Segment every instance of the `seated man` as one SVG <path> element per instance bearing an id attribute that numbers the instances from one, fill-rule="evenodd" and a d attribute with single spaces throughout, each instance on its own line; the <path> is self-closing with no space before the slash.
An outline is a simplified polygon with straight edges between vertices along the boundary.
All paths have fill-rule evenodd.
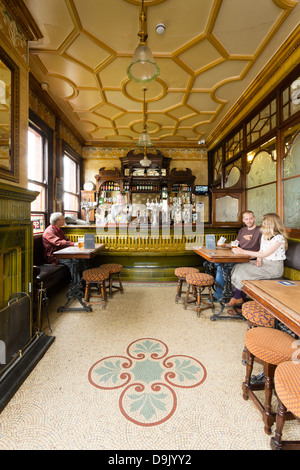
<path id="1" fill-rule="evenodd" d="M 123 194 L 121 193 L 117 195 L 117 203 L 112 206 L 111 213 L 111 221 L 114 223 L 126 223 L 131 221 L 132 215 L 132 211 L 133 209 L 131 204 L 126 204 L 125 198 Z"/>
<path id="2" fill-rule="evenodd" d="M 261 235 L 262 237 L 260 227 L 256 226 L 255 221 L 256 219 L 252 211 L 245 211 L 243 214 L 242 220 L 245 226 L 241 228 L 239 232 L 236 240 L 238 241 L 239 247 L 248 250 L 255 251 L 259 251 L 260 247 Z M 217 270 L 215 280 L 216 284 L 216 288 L 213 296 L 214 300 L 220 301 L 222 295 L 223 289 L 225 282 L 223 274 L 222 263 L 215 263 Z M 231 244 L 225 244 L 226 247 L 231 247 Z"/>
<path id="3" fill-rule="evenodd" d="M 44 249 L 44 256 L 48 263 L 55 265 L 59 263 L 67 265 L 71 273 L 72 279 L 75 281 L 80 281 L 79 270 L 79 259 L 59 259 L 52 253 L 69 246 L 78 246 L 78 243 L 70 242 L 64 234 L 61 228 L 65 222 L 65 218 L 61 212 L 57 212 L 50 215 L 50 225 L 46 229 L 42 236 Z"/>

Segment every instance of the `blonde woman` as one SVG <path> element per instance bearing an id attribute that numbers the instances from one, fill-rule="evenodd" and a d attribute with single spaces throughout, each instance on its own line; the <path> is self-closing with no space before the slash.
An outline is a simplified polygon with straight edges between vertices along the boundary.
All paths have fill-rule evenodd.
<path id="1" fill-rule="evenodd" d="M 286 252 L 288 244 L 286 231 L 280 217 L 275 213 L 268 213 L 263 216 L 262 224 L 261 228 L 262 234 L 261 242 L 259 251 L 250 251 L 239 248 L 233 248 L 234 254 L 245 254 L 257 258 L 256 261 L 252 261 L 245 263 L 235 265 L 232 272 L 232 283 L 235 288 L 234 295 L 227 305 L 236 307 L 241 306 L 245 300 L 246 296 L 243 290 L 243 280 L 252 280 L 280 278 L 283 274 L 284 266 L 284 261 L 286 258 Z M 235 314 L 235 309 L 227 313 Z"/>

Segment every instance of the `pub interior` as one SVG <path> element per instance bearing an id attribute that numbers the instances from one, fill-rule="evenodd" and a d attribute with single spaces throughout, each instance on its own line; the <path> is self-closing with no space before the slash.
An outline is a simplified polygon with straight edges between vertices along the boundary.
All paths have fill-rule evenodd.
<path id="1" fill-rule="evenodd" d="M 0 450 L 172 450 L 295 450 L 300 448 L 300 308 L 300 2 L 296 0 L 185 0 L 111 0 L 100 2 L 89 0 L 0 0 L 0 252 Z M 266 213 L 280 216 L 288 246 L 282 259 L 283 271 L 281 276 L 242 278 L 244 301 L 233 305 L 232 271 L 251 262 L 251 256 L 231 247 L 245 223 L 245 210 L 254 215 L 256 226 L 263 227 Z M 44 243 L 51 214 L 59 213 L 63 233 L 70 245 L 55 245 L 55 264 L 45 258 Z M 220 298 L 216 299 L 216 266 L 221 265 L 225 281 Z"/>

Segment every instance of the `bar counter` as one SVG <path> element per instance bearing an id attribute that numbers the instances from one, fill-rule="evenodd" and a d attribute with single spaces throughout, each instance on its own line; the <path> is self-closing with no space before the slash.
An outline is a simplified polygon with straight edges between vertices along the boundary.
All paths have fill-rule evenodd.
<path id="1" fill-rule="evenodd" d="M 104 226 L 94 225 L 66 225 L 62 228 L 66 236 L 73 242 L 77 242 L 79 236 L 89 233 L 95 234 L 95 243 L 105 243 L 105 250 L 93 260 L 95 266 L 106 263 L 119 263 L 123 265 L 122 279 L 127 280 L 145 282 L 170 282 L 178 280 L 174 274 L 175 268 L 187 266 L 196 267 L 203 270 L 203 261 L 193 250 L 195 246 L 205 246 L 205 234 L 215 234 L 217 240 L 222 236 L 226 237 L 227 242 L 234 240 L 240 227 L 213 227 L 209 225 L 202 225 L 201 229 L 193 224 L 179 224 L 168 226 L 153 227 L 149 225 L 143 225 L 137 226 L 133 223 L 118 226 L 113 224 Z"/>

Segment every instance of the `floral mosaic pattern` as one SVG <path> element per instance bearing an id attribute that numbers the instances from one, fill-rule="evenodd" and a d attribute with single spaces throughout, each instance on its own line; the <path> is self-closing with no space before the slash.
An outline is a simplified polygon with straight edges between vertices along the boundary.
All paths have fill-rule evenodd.
<path id="1" fill-rule="evenodd" d="M 119 399 L 119 407 L 121 412 L 129 421 L 142 426 L 153 426 L 164 422 L 170 418 L 176 410 L 177 402 L 176 388 L 186 389 L 200 386 L 205 381 L 207 374 L 205 367 L 196 359 L 190 356 L 180 355 L 168 355 L 169 351 L 167 345 L 161 341 L 153 338 L 142 338 L 131 343 L 126 350 L 127 356 L 112 356 L 103 358 L 94 364 L 90 369 L 88 375 L 89 382 L 98 389 L 105 390 L 122 389 Z"/>

